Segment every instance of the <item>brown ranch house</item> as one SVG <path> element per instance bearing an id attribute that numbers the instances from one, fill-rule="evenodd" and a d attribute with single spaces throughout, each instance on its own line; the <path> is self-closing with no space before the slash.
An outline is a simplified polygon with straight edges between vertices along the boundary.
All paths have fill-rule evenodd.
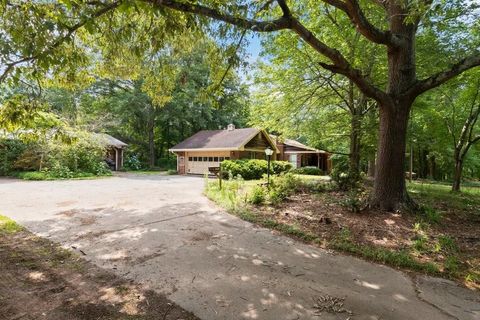
<path id="1" fill-rule="evenodd" d="M 265 159 L 266 157 L 264 150 L 269 146 L 273 151 L 272 160 L 281 160 L 291 162 L 294 168 L 306 166 L 315 166 L 328 173 L 331 171 L 331 162 L 329 153 L 306 146 L 297 141 L 288 139 L 281 141 L 275 136 L 267 134 L 264 130 L 255 128 L 248 128 L 236 129 L 234 125 L 230 124 L 225 130 L 202 130 L 171 148 L 169 151 L 177 154 L 177 170 L 179 174 L 204 174 L 208 172 L 208 167 L 219 167 L 222 161 L 232 159 Z"/>

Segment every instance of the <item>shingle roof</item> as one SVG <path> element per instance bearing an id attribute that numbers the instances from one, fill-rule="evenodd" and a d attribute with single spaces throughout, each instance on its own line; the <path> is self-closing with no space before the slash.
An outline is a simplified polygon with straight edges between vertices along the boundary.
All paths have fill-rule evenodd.
<path id="1" fill-rule="evenodd" d="M 225 130 L 202 130 L 171 148 L 170 151 L 178 151 L 194 149 L 238 149 L 245 144 L 260 131 L 260 129 L 252 128 L 241 128 L 243 129 Z"/>
<path id="2" fill-rule="evenodd" d="M 308 150 L 315 151 L 320 151 L 316 149 L 305 145 L 295 140 L 287 139 L 286 139 L 282 142 L 285 144 L 291 146 Z"/>
<path id="3" fill-rule="evenodd" d="M 319 153 L 325 153 L 325 151 L 316 149 L 303 144 L 296 140 L 288 139 L 284 139 L 279 141 L 283 143 L 283 144 L 294 147 L 303 149 L 305 150 L 314 152 Z M 278 140 L 278 137 L 274 135 L 270 135 L 271 138 L 276 141 Z"/>
<path id="4" fill-rule="evenodd" d="M 98 136 L 101 139 L 105 141 L 105 142 L 108 146 L 112 146 L 118 148 L 123 148 L 127 146 L 127 144 L 117 139 L 112 136 L 105 133 L 99 133 L 94 135 Z"/>

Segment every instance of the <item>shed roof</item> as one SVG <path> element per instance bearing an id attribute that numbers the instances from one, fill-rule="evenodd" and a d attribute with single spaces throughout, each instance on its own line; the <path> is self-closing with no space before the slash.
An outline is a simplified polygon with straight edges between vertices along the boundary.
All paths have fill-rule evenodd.
<path id="1" fill-rule="evenodd" d="M 264 131 L 257 128 L 240 128 L 242 129 L 224 130 L 202 130 L 171 148 L 170 151 L 180 151 L 203 150 L 242 150 L 243 147 L 259 133 Z M 270 140 L 272 147 L 276 149 L 275 143 Z M 264 133 L 267 140 L 271 139 L 268 135 Z"/>
<path id="2" fill-rule="evenodd" d="M 104 133 L 95 134 L 106 142 L 105 143 L 109 146 L 112 146 L 116 148 L 123 148 L 127 146 L 127 144 L 119 140 L 108 134 Z"/>

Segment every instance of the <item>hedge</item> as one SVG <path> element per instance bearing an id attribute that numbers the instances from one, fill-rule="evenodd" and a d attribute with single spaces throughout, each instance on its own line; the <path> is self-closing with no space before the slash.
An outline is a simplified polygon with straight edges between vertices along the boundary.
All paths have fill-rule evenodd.
<path id="1" fill-rule="evenodd" d="M 323 173 L 323 171 L 317 167 L 307 166 L 308 167 L 303 167 L 295 169 L 292 170 L 292 172 L 297 174 L 312 175 L 322 175 Z"/>
<path id="2" fill-rule="evenodd" d="M 243 179 L 248 180 L 261 179 L 265 173 L 267 175 L 268 166 L 268 162 L 265 160 L 249 159 L 251 160 L 226 160 L 221 163 L 222 170 L 225 175 L 229 175 L 236 176 L 240 175 Z M 278 174 L 289 171 L 292 167 L 291 163 L 284 161 L 271 161 L 270 174 Z"/>

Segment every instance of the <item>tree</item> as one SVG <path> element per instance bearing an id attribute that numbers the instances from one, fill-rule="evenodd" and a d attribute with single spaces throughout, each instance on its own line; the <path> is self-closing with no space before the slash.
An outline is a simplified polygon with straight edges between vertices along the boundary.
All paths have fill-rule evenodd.
<path id="1" fill-rule="evenodd" d="M 437 87 L 467 70 L 480 65 L 480 55 L 478 48 L 480 19 L 475 15 L 476 3 L 466 0 L 436 2 L 425 0 L 389 0 L 385 1 L 333 0 L 322 0 L 320 4 L 314 1 L 281 1 L 226 3 L 214 0 L 198 2 L 175 0 L 145 0 L 141 1 L 112 2 L 127 15 L 135 15 L 136 10 L 148 10 L 152 16 L 160 14 L 174 25 L 179 24 L 181 28 L 194 26 L 216 28 L 216 24 L 208 25 L 203 17 L 209 17 L 237 27 L 258 32 L 291 31 L 318 53 L 319 65 L 330 72 L 344 76 L 354 83 L 365 96 L 378 102 L 380 124 L 374 189 L 371 200 L 371 205 L 382 209 L 391 210 L 413 205 L 406 191 L 404 175 L 406 135 L 410 110 L 416 98 L 425 92 Z M 311 26 L 307 23 L 311 17 L 325 14 L 326 8 L 339 13 L 366 39 L 386 52 L 385 70 L 387 75 L 384 87 L 374 83 L 336 47 L 328 43 L 328 37 L 323 37 L 328 29 L 322 25 Z M 439 62 L 439 70 L 422 70 L 415 53 L 417 39 L 423 30 L 429 30 L 433 40 L 440 43 L 447 37 L 449 47 L 461 50 L 451 50 L 450 62 L 461 51 L 464 57 L 447 67 Z M 98 5 L 105 8 L 105 3 L 95 1 L 85 4 L 79 1 L 64 1 L 68 5 L 75 4 L 76 9 Z M 453 30 L 472 30 L 473 36 L 466 36 L 466 31 L 457 31 L 454 35 Z M 84 23 L 93 34 L 92 25 Z M 101 24 L 93 26 L 105 31 Z M 229 35 L 223 29 L 220 35 Z M 332 23 L 327 27 L 336 28 Z M 380 19 L 381 23 L 372 23 Z M 194 14 L 197 19 L 187 14 Z M 188 15 L 177 15 L 184 12 Z"/>
<path id="2" fill-rule="evenodd" d="M 350 80 L 338 75 L 333 75 L 319 66 L 315 58 L 315 54 L 310 47 L 297 44 L 293 35 L 284 33 L 269 36 L 268 40 L 263 42 L 264 53 L 269 56 L 269 61 L 260 65 L 259 71 L 255 83 L 261 86 L 257 93 L 259 107 L 252 114 L 254 119 L 253 123 L 284 133 L 290 131 L 289 126 L 296 128 L 295 132 L 290 132 L 295 138 L 307 135 L 308 127 L 307 123 L 318 120 L 317 132 L 312 133 L 309 143 L 313 144 L 320 139 L 318 148 L 326 149 L 332 152 L 348 153 L 349 159 L 349 174 L 354 181 L 360 177 L 360 166 L 363 130 L 362 125 L 365 115 L 375 107 L 375 103 L 367 98 Z M 338 42 L 338 46 L 344 46 L 349 60 L 365 66 L 364 72 L 372 78 L 379 70 L 373 70 L 378 54 L 371 45 L 361 39 L 359 34 L 354 31 L 344 32 L 342 27 L 342 31 L 329 35 Z M 348 135 L 342 131 L 344 127 L 351 127 L 348 134 L 350 141 L 346 147 L 339 137 Z M 342 23 L 333 16 L 329 15 L 326 19 L 337 24 Z M 348 120 L 341 114 L 337 113 L 337 108 L 346 113 Z M 327 142 L 328 135 L 335 136 L 331 144 Z M 285 109 L 289 111 L 279 113 L 279 109 Z M 280 101 L 275 103 L 268 100 L 275 100 Z M 285 120 L 294 117 L 293 121 Z M 270 108 L 268 104 L 276 104 Z M 280 121 L 270 121 L 275 118 Z M 320 20 L 317 24 L 324 24 Z M 268 116 L 262 117 L 266 112 Z"/>
<path id="3" fill-rule="evenodd" d="M 406 137 L 407 127 L 410 110 L 415 99 L 421 94 L 439 86 L 467 70 L 480 65 L 480 52 L 471 49 L 466 56 L 449 67 L 418 80 L 415 44 L 420 24 L 425 19 L 429 23 L 434 23 L 435 19 L 428 19 L 430 11 L 437 13 L 439 18 L 444 18 L 445 11 L 453 7 L 449 4 L 432 6 L 432 1 L 369 1 L 364 4 L 356 0 L 323 0 L 323 2 L 344 13 L 351 23 L 365 38 L 374 43 L 387 48 L 387 83 L 385 88 L 374 85 L 360 70 L 351 64 L 339 50 L 330 46 L 305 26 L 299 19 L 321 10 L 320 6 L 316 6 L 309 2 L 299 1 L 299 5 L 291 7 L 285 0 L 276 0 L 277 6 L 271 6 L 270 13 L 263 16 L 273 16 L 281 10 L 281 16 L 268 20 L 257 20 L 248 15 L 251 11 L 239 5 L 228 6 L 201 4 L 181 1 L 166 0 L 152 2 L 155 6 L 205 16 L 244 28 L 259 32 L 270 32 L 288 29 L 295 33 L 328 61 L 320 60 L 319 65 L 333 73 L 343 75 L 349 79 L 368 97 L 376 101 L 379 107 L 380 126 L 374 189 L 371 200 L 372 206 L 387 210 L 395 210 L 405 205 L 409 207 L 415 206 L 406 192 L 404 174 Z M 366 14 L 371 10 L 386 17 L 381 26 L 374 26 Z M 455 10 L 460 6 L 469 7 L 469 3 L 465 1 L 455 1 Z"/>
<path id="4" fill-rule="evenodd" d="M 472 146 L 480 141 L 480 129 L 477 123 L 480 117 L 480 80 L 478 72 L 470 74 L 470 77 L 464 77 L 460 83 L 456 85 L 452 91 L 454 96 L 444 95 L 445 103 L 449 109 L 444 118 L 448 131 L 451 136 L 454 151 L 453 155 L 454 159 L 454 169 L 452 191 L 460 191 L 464 163 L 467 155 Z"/>

